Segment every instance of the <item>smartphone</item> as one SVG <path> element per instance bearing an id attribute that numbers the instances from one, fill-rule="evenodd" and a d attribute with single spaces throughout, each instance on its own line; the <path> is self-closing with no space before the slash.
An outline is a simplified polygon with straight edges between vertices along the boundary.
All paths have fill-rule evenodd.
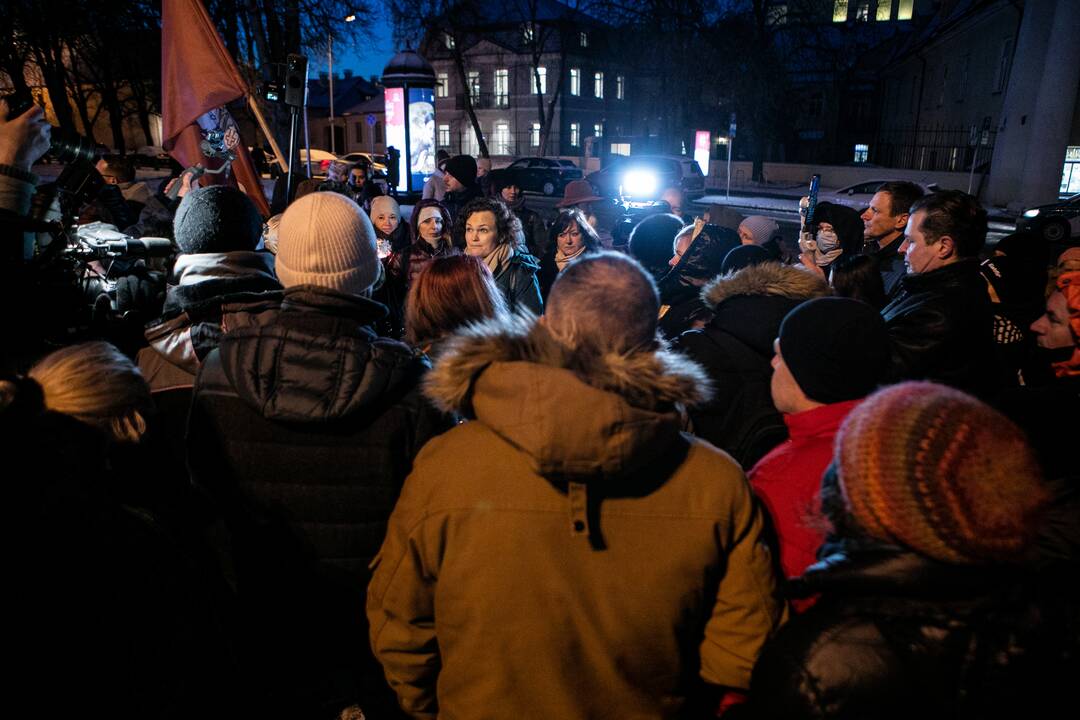
<path id="1" fill-rule="evenodd" d="M 817 203 L 820 180 L 820 174 L 815 174 L 811 176 L 808 200 L 805 219 L 805 231 L 814 233 L 814 217 Z"/>

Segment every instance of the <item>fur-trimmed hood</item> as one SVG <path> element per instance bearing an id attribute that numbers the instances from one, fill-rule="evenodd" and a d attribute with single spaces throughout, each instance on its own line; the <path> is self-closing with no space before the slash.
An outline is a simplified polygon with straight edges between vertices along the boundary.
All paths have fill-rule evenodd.
<path id="1" fill-rule="evenodd" d="M 797 266 L 784 265 L 778 262 L 768 262 L 743 268 L 735 272 L 720 276 L 705 286 L 702 291 L 702 298 L 706 305 L 715 310 L 720 303 L 732 297 L 743 295 L 760 295 L 782 297 L 800 301 L 830 295 L 831 291 L 825 279 L 810 270 Z"/>
<path id="2" fill-rule="evenodd" d="M 708 376 L 697 363 L 662 346 L 653 351 L 598 355 L 572 351 L 559 344 L 542 324 L 520 316 L 472 325 L 448 340 L 444 352 L 424 381 L 424 393 L 441 409 L 473 417 L 531 457 L 534 470 L 545 477 L 566 476 L 620 475 L 658 456 L 680 432 L 679 406 L 703 405 L 712 395 Z"/>

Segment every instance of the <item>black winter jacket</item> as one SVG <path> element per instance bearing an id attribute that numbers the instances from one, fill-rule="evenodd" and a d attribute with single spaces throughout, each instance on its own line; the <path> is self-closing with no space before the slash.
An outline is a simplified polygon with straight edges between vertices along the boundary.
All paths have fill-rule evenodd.
<path id="1" fill-rule="evenodd" d="M 803 596 L 821 593 L 814 607 L 794 618 L 765 646 L 752 676 L 748 716 L 756 718 L 859 720 L 951 718 L 1075 717 L 1080 706 L 1073 687 L 1080 674 L 1080 643 L 1075 581 L 1071 590 L 1060 578 L 1024 578 L 1005 568 L 983 568 L 947 565 L 899 548 L 877 546 L 825 558 L 795 582 L 794 591 Z"/>
<path id="2" fill-rule="evenodd" d="M 904 276 L 897 293 L 882 311 L 891 338 L 894 380 L 924 379 L 944 383 L 987 399 L 995 393 L 998 378 L 993 333 L 993 315 L 986 284 L 979 272 L 976 260 L 961 260 L 932 271 Z"/>
<path id="3" fill-rule="evenodd" d="M 235 570 L 238 592 L 245 607 L 243 651 L 266 703 L 265 711 L 308 718 L 342 701 L 363 702 L 365 710 L 392 701 L 368 647 L 363 607 L 370 563 L 383 541 L 387 520 L 418 449 L 447 425 L 419 394 L 418 382 L 427 365 L 403 344 L 376 336 L 369 326 L 386 312 L 384 305 L 310 285 L 287 288 L 277 321 L 270 325 L 239 329 L 226 335 L 205 362 L 197 378 L 189 424 L 188 459 L 193 479 L 219 502 L 231 537 L 226 551 Z"/>
<path id="4" fill-rule="evenodd" d="M 730 454 L 747 470 L 771 449 L 787 438 L 787 430 L 781 415 L 773 404 L 770 391 L 772 344 L 784 316 L 804 300 L 827 295 L 829 290 L 825 280 L 806 270 L 773 262 L 749 267 L 716 279 L 702 294 L 705 304 L 712 308 L 713 317 L 702 329 L 685 332 L 674 341 L 673 346 L 698 361 L 707 371 L 714 385 L 714 397 L 711 403 L 690 410 L 694 432 Z"/>

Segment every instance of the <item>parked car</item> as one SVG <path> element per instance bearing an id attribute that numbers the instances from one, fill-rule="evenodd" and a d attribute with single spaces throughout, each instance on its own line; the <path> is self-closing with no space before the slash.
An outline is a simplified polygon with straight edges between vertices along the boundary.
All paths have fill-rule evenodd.
<path id="1" fill-rule="evenodd" d="M 819 193 L 819 200 L 846 206 L 861 212 L 869 207 L 871 199 L 881 186 L 890 180 L 881 179 L 861 182 L 830 192 L 823 191 Z M 915 183 L 926 193 L 936 192 L 941 189 L 937 184 L 932 184 Z"/>
<path id="2" fill-rule="evenodd" d="M 523 157 L 515 160 L 501 171 L 523 191 L 543 193 L 548 196 L 562 194 L 567 183 L 582 178 L 582 172 L 572 161 L 538 157 Z"/>
<path id="3" fill-rule="evenodd" d="M 352 152 L 338 157 L 342 161 L 351 164 L 356 164 L 366 168 L 371 167 L 373 177 L 381 177 L 385 178 L 387 175 L 387 168 L 384 157 L 380 155 L 375 155 L 365 152 Z"/>
<path id="4" fill-rule="evenodd" d="M 1017 231 L 1027 231 L 1039 234 L 1049 243 L 1054 244 L 1064 243 L 1080 234 L 1080 193 L 1056 203 L 1026 209 L 1017 220 L 1016 227 Z"/>
<path id="5" fill-rule="evenodd" d="M 586 178 L 600 196 L 639 202 L 657 200 L 665 188 L 674 186 L 681 187 L 689 198 L 701 197 L 704 193 L 705 185 L 704 177 L 698 164 L 693 158 L 673 155 L 643 155 L 615 159 L 607 167 L 589 174 Z"/>

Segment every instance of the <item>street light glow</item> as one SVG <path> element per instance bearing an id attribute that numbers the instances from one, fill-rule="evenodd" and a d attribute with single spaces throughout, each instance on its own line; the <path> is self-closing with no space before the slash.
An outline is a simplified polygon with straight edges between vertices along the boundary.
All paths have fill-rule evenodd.
<path id="1" fill-rule="evenodd" d="M 348 23 L 352 22 L 356 20 L 356 18 L 355 14 L 348 14 L 344 19 L 345 22 Z"/>

